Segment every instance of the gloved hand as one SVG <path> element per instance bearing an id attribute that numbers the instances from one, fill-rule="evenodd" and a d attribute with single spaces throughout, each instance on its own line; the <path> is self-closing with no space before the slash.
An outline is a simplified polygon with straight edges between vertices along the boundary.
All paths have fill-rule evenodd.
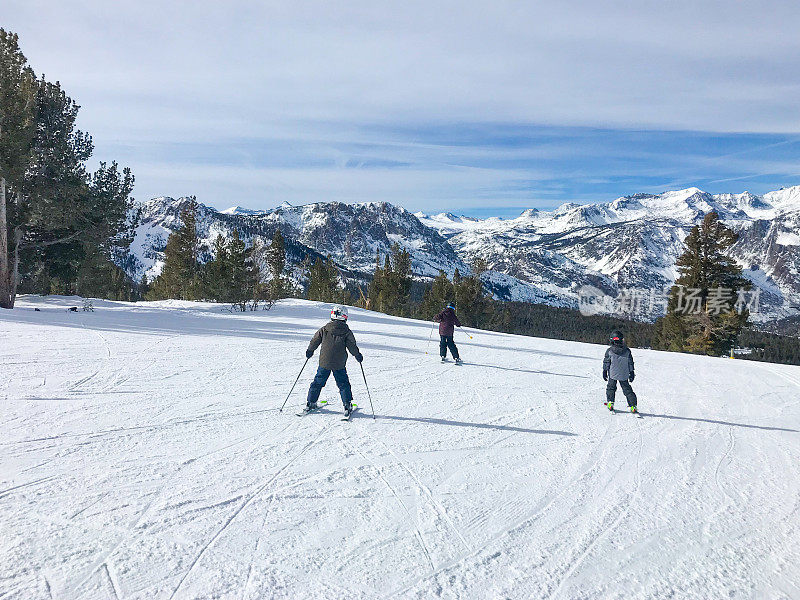
<path id="1" fill-rule="evenodd" d="M 313 356 L 314 352 L 312 350 L 308 350 L 307 349 L 306 354 L 307 359 L 309 359 Z"/>
<path id="2" fill-rule="evenodd" d="M 629 378 L 629 382 L 633 382 L 635 377 L 635 373 L 633 372 L 631 372 Z"/>
<path id="3" fill-rule="evenodd" d="M 355 360 L 356 358 L 357 362 L 362 363 L 363 361 L 363 354 L 359 353 L 356 355 L 355 356 Z"/>
<path id="4" fill-rule="evenodd" d="M 608 372 L 607 370 L 603 370 L 603 379 L 604 381 L 608 381 Z"/>

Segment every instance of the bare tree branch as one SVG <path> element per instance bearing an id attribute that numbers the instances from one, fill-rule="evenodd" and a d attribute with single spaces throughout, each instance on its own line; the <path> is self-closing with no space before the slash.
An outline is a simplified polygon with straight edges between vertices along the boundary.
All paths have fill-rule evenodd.
<path id="1" fill-rule="evenodd" d="M 84 234 L 88 230 L 81 230 L 73 233 L 61 238 L 54 240 L 42 242 L 28 243 L 19 245 L 19 249 L 24 249 L 41 247 L 45 247 L 58 244 L 67 242 L 72 240 Z"/>

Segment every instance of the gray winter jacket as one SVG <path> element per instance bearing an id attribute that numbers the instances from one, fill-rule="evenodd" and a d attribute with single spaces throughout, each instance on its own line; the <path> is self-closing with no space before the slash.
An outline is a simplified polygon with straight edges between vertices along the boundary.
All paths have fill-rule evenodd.
<path id="1" fill-rule="evenodd" d="M 606 351 L 603 363 L 603 369 L 604 373 L 608 373 L 608 378 L 620 381 L 627 381 L 634 372 L 634 361 L 630 349 L 625 345 L 616 346 L 612 345 Z"/>
<path id="2" fill-rule="evenodd" d="M 319 365 L 323 368 L 333 371 L 345 368 L 348 356 L 347 350 L 354 356 L 358 356 L 360 352 L 353 334 L 346 322 L 337 320 L 330 322 L 316 332 L 307 349 L 312 353 L 321 346 Z"/>

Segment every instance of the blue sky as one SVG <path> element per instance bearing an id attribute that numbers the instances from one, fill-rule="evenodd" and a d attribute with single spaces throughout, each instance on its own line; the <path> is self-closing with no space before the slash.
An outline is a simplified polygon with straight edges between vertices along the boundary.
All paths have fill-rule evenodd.
<path id="1" fill-rule="evenodd" d="M 195 194 L 201 202 L 218 207 L 270 208 L 285 200 L 295 204 L 317 201 L 390 201 L 416 211 L 511 216 L 528 207 L 547 208 L 566 202 L 605 201 L 621 195 L 695 186 L 711 192 L 762 192 L 800 183 L 800 13 L 793 2 L 665 2 L 609 3 L 583 2 L 353 2 L 343 6 L 320 2 L 179 2 L 65 3 L 6 0 L 0 25 L 19 33 L 23 49 L 35 70 L 59 81 L 82 106 L 80 126 L 94 135 L 97 157 L 131 166 L 137 178 L 136 198 Z"/>

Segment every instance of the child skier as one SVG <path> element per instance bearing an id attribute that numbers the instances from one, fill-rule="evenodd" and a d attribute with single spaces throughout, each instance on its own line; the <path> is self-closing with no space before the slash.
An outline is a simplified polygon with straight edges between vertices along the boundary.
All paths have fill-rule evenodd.
<path id="1" fill-rule="evenodd" d="M 606 351 L 603 363 L 603 379 L 608 382 L 606 389 L 606 406 L 613 412 L 617 385 L 618 380 L 632 412 L 637 414 L 637 397 L 630 384 L 635 379 L 634 363 L 631 351 L 625 343 L 623 334 L 619 331 L 613 331 L 610 337 L 610 346 Z"/>
<path id="2" fill-rule="evenodd" d="M 440 354 L 442 362 L 447 362 L 447 349 L 449 348 L 452 355 L 455 360 L 456 364 L 462 364 L 458 350 L 453 339 L 455 326 L 462 327 L 455 313 L 455 306 L 451 301 L 443 311 L 434 317 L 434 322 L 439 323 L 440 345 Z"/>
<path id="3" fill-rule="evenodd" d="M 310 412 L 318 408 L 317 402 L 323 388 L 332 372 L 339 390 L 344 407 L 345 417 L 349 418 L 352 411 L 352 392 L 346 368 L 346 364 L 348 357 L 347 350 L 351 353 L 360 364 L 363 360 L 363 356 L 359 350 L 354 336 L 347 324 L 348 315 L 344 306 L 334 306 L 331 312 L 331 322 L 319 329 L 313 337 L 306 352 L 306 357 L 310 359 L 317 348 L 321 346 L 319 365 L 317 372 L 309 388 L 305 412 Z"/>

